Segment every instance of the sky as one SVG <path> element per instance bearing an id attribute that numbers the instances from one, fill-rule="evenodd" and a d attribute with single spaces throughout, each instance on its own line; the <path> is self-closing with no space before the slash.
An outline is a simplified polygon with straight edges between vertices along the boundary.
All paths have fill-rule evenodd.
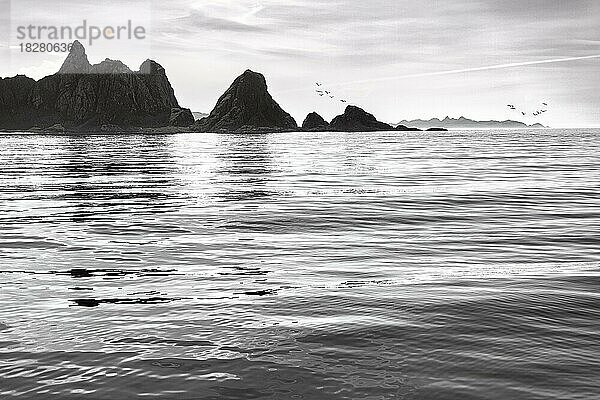
<path id="1" fill-rule="evenodd" d="M 168 0 L 103 1 L 47 0 L 43 2 L 28 0 L 1 0 L 4 12 L 0 20 L 0 58 L 11 60 L 2 62 L 0 76 L 11 76 L 21 73 L 37 78 L 55 72 L 61 64 L 65 54 L 25 55 L 19 53 L 14 35 L 14 27 L 31 19 L 58 18 L 63 24 L 76 23 L 85 18 L 98 24 L 131 20 L 148 28 L 148 37 L 144 42 L 124 43 L 122 49 L 107 41 L 85 46 L 91 62 L 98 62 L 107 57 L 121 59 L 135 70 L 147 58 L 153 58 L 165 67 L 180 103 L 194 111 L 210 112 L 218 98 L 238 75 L 248 68 L 265 74 L 272 96 L 301 123 L 308 112 L 317 111 L 328 119 L 342 112 L 345 106 L 339 98 L 362 107 L 384 121 L 393 123 L 405 119 L 464 116 L 475 119 L 514 119 L 556 127 L 600 127 L 600 2 L 596 0 L 307 0 Z M 315 82 L 321 83 L 337 97 L 320 97 L 315 92 Z M 529 115 L 547 102 L 549 111 L 538 117 Z M 526 118 L 506 105 L 513 104 L 528 113 Z"/>

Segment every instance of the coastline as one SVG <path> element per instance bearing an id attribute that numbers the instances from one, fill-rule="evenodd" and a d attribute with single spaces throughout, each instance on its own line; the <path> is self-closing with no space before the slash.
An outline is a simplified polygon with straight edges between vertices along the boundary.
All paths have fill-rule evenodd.
<path id="1" fill-rule="evenodd" d="M 444 130 L 435 130 L 431 131 L 425 130 L 418 130 L 404 131 L 394 130 L 358 132 L 354 131 L 328 130 L 305 130 L 300 128 L 287 130 L 274 130 L 270 129 L 247 131 L 228 131 L 200 132 L 188 127 L 161 127 L 159 128 L 135 128 L 112 131 L 92 130 L 81 131 L 73 130 L 58 131 L 44 130 L 14 130 L 0 129 L 0 136 L 16 135 L 37 136 L 35 135 L 52 136 L 90 136 L 95 135 L 108 136 L 131 135 L 163 135 L 196 134 L 239 135 L 257 135 L 280 134 L 310 133 L 333 134 L 339 133 L 356 134 L 394 133 L 421 134 L 468 132 L 489 132 L 494 131 L 519 133 L 519 132 L 542 131 L 565 130 L 571 131 L 574 130 L 600 130 L 600 127 L 582 127 L 560 128 L 547 127 L 541 128 L 466 128 L 462 129 L 456 128 Z"/>

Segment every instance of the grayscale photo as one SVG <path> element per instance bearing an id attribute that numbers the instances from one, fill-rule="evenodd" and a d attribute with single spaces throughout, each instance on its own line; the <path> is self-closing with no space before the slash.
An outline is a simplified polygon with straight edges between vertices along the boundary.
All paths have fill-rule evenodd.
<path id="1" fill-rule="evenodd" d="M 0 400 L 600 400 L 600 3 L 596 0 L 169 0 L 0 0 Z"/>

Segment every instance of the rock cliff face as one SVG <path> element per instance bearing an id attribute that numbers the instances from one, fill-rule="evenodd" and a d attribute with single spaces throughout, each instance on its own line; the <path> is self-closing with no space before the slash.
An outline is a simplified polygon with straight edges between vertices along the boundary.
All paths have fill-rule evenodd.
<path id="1" fill-rule="evenodd" d="M 220 98 L 209 116 L 198 121 L 194 124 L 194 129 L 201 132 L 261 132 L 293 130 L 298 128 L 294 119 L 278 105 L 268 92 L 266 81 L 263 75 L 252 71 L 247 70 L 238 77 L 224 94 Z"/>
<path id="2" fill-rule="evenodd" d="M 347 106 L 345 113 L 334 118 L 330 124 L 330 128 L 337 131 L 356 132 L 389 131 L 393 131 L 394 129 L 391 125 L 378 121 L 373 115 L 356 106 Z"/>
<path id="3" fill-rule="evenodd" d="M 194 115 L 189 109 L 173 108 L 171 111 L 171 117 L 170 115 L 169 125 L 179 127 L 188 127 L 192 125 L 195 121 Z"/>
<path id="4" fill-rule="evenodd" d="M 308 114 L 302 125 L 302 129 L 311 131 L 314 130 L 320 131 L 329 129 L 329 123 L 322 118 L 318 113 L 314 112 Z"/>
<path id="5" fill-rule="evenodd" d="M 9 129 L 21 129 L 30 127 L 23 122 L 29 120 L 32 107 L 31 100 L 31 95 L 36 84 L 36 80 L 21 75 L 10 78 L 0 79 L 0 128 Z"/>
<path id="6" fill-rule="evenodd" d="M 108 59 L 96 65 L 90 65 L 83 47 L 79 42 L 75 42 L 67 58 L 58 73 L 36 81 L 23 77 L 8 78 L 0 81 L 0 128 L 9 129 L 28 129 L 36 126 L 44 129 L 58 124 L 70 130 L 93 130 L 106 125 L 122 127 L 157 127 L 166 126 L 174 121 L 179 126 L 190 125 L 194 122 L 189 111 L 180 107 L 163 67 L 151 60 L 145 61 L 137 72 L 133 72 L 121 62 Z"/>

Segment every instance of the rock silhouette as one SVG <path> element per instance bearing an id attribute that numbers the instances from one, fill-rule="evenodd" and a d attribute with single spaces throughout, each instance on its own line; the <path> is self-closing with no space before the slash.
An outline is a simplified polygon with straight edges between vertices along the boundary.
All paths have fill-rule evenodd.
<path id="1" fill-rule="evenodd" d="M 162 127 L 174 123 L 178 126 L 190 125 L 194 122 L 189 111 L 180 107 L 163 67 L 154 61 L 148 60 L 143 63 L 138 71 L 133 72 L 122 62 L 108 59 L 96 65 L 90 65 L 83 45 L 75 40 L 70 52 L 58 73 L 46 77 L 37 81 L 21 76 L 0 80 L 0 128 L 9 129 L 29 129 L 35 127 L 45 129 L 59 125 L 70 131 L 95 130 L 103 126 L 115 126 L 123 128 L 138 127 Z M 182 110 L 172 114 L 174 109 Z"/>
<path id="2" fill-rule="evenodd" d="M 170 115 L 169 125 L 174 126 L 180 127 L 184 127 L 191 126 L 195 121 L 193 113 L 188 109 L 176 108 L 171 109 L 171 117 Z"/>
<path id="3" fill-rule="evenodd" d="M 75 41 L 72 45 L 71 49 L 68 55 L 63 64 L 58 72 L 60 74 L 86 74 L 90 72 L 91 66 L 87 57 L 84 46 L 78 41 Z"/>
<path id="4" fill-rule="evenodd" d="M 325 130 L 329 129 L 329 123 L 322 118 L 318 113 L 314 112 L 308 114 L 301 127 L 305 130 Z"/>
<path id="5" fill-rule="evenodd" d="M 347 106 L 344 113 L 334 118 L 330 124 L 331 130 L 339 131 L 354 132 L 390 131 L 395 130 L 391 125 L 378 121 L 373 115 L 356 106 Z"/>
<path id="6" fill-rule="evenodd" d="M 421 131 L 421 129 L 413 127 L 408 127 L 404 125 L 399 125 L 395 127 L 396 132 L 397 131 Z"/>
<path id="7" fill-rule="evenodd" d="M 299 129 L 296 122 L 269 94 L 265 78 L 262 74 L 247 70 L 237 78 L 221 97 L 210 114 L 196 121 L 191 111 L 180 106 L 163 67 L 154 61 L 146 60 L 137 71 L 133 71 L 120 61 L 108 59 L 94 65 L 90 64 L 84 46 L 76 40 L 59 71 L 38 81 L 22 75 L 0 79 L 0 130 L 27 130 L 39 132 L 73 132 L 88 131 L 119 132 L 137 129 L 154 132 L 178 132 L 191 130 L 201 132 L 237 132 L 242 133 L 291 131 Z M 371 114 L 356 106 L 347 106 L 344 113 L 328 123 L 317 112 L 309 113 L 302 125 L 302 129 L 308 131 L 336 131 L 359 132 L 386 131 L 415 131 L 435 126 L 428 131 L 435 131 L 457 128 L 544 127 L 539 124 L 529 126 L 518 121 L 475 121 L 464 118 L 403 121 L 396 127 L 379 121 Z M 330 93 L 319 89 L 322 94 Z"/>
<path id="8" fill-rule="evenodd" d="M 202 132 L 267 132 L 293 130 L 297 129 L 297 124 L 290 114 L 284 111 L 269 93 L 265 78 L 262 74 L 247 70 L 239 76 L 220 98 L 209 116 L 201 119 L 194 124 L 194 130 Z"/>

